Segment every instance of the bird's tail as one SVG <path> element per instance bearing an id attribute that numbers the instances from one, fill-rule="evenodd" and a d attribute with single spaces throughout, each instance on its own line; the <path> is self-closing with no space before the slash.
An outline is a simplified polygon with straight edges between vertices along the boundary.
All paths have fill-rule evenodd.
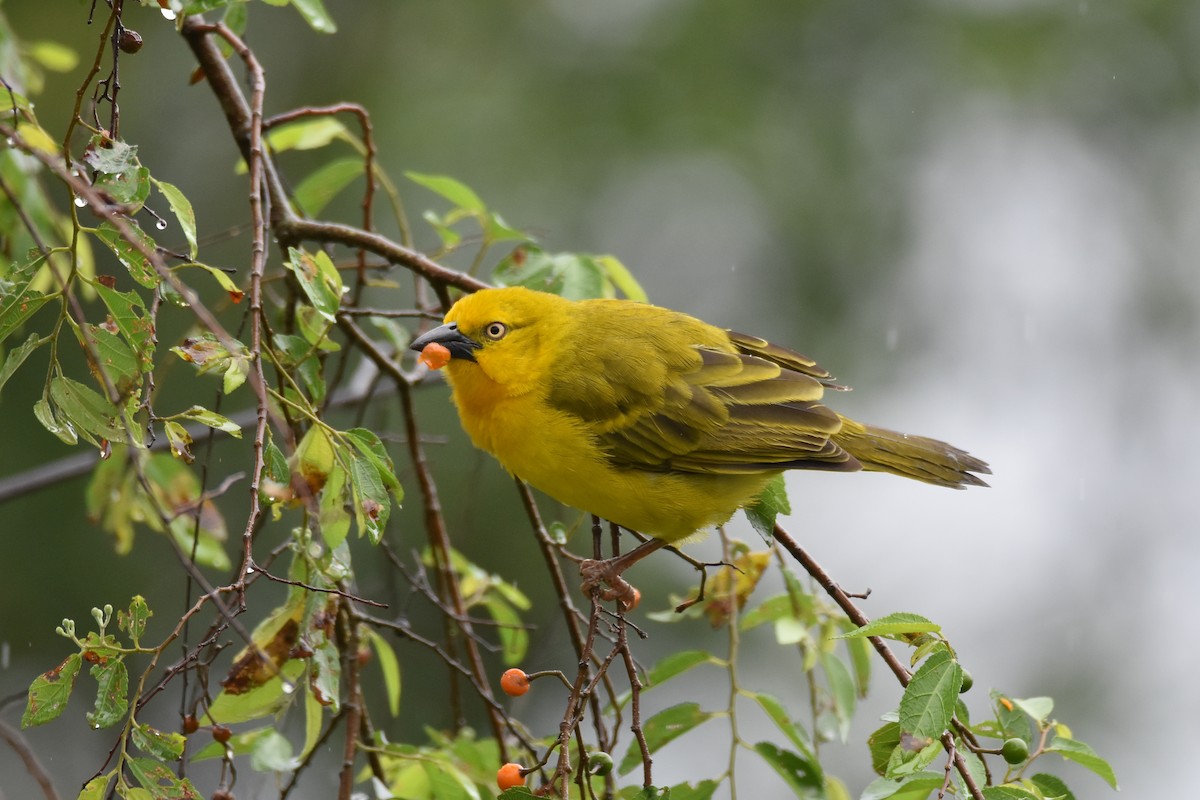
<path id="1" fill-rule="evenodd" d="M 909 435 L 860 423 L 843 417 L 841 430 L 832 436 L 833 440 L 861 463 L 864 470 L 886 472 L 946 487 L 987 486 L 985 482 L 974 473 L 987 474 L 992 473 L 987 463 L 954 446 L 935 439 Z"/>

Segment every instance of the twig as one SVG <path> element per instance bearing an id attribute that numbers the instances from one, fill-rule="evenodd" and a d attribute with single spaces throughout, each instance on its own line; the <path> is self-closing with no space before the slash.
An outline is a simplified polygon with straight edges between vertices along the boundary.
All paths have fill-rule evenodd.
<path id="1" fill-rule="evenodd" d="M 780 525 L 776 524 L 774 528 L 774 537 L 805 569 L 832 598 L 854 623 L 860 627 L 869 623 L 868 619 L 854 604 L 848 596 L 828 574 Z M 952 734 L 947 731 L 942 735 L 941 740 L 973 800 L 985 800 L 982 792 L 976 784 L 963 756 L 957 751 Z M 869 640 L 903 686 L 907 687 L 912 676 L 881 637 L 871 636 Z"/>
<path id="2" fill-rule="evenodd" d="M 28 745 L 23 736 L 15 729 L 0 719 L 0 736 L 20 758 L 24 764 L 27 771 L 39 785 L 46 800 L 60 800 L 52 780 L 32 749 Z"/>

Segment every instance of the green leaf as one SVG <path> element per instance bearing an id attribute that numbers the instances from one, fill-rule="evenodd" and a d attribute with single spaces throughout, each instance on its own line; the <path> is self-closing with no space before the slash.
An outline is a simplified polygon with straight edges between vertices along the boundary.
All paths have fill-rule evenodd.
<path id="1" fill-rule="evenodd" d="M 141 166 L 137 156 L 138 146 L 111 139 L 101 134 L 96 134 L 91 139 L 83 154 L 83 160 L 97 172 L 108 175 L 128 174 Z"/>
<path id="2" fill-rule="evenodd" d="M 10 109 L 15 108 L 23 112 L 31 113 L 32 107 L 27 98 L 23 95 L 19 93 L 13 92 L 5 85 L 0 82 L 0 106 Z"/>
<path id="3" fill-rule="evenodd" d="M 185 739 L 183 735 L 177 732 L 166 733 L 143 723 L 135 723 L 131 731 L 133 742 L 140 750 L 161 761 L 173 761 L 178 759 L 182 756 L 185 745 Z"/>
<path id="4" fill-rule="evenodd" d="M 0 392 L 8 380 L 35 349 L 42 343 L 38 333 L 33 333 L 20 345 L 7 353 L 0 369 Z"/>
<path id="5" fill-rule="evenodd" d="M 884 777 L 895 780 L 918 774 L 934 761 L 944 751 L 939 741 L 914 737 L 902 731 L 899 745 L 893 752 L 886 767 Z"/>
<path id="6" fill-rule="evenodd" d="M 514 666 L 524 660 L 528 647 L 529 639 L 528 632 L 522 625 L 520 617 L 512 607 L 498 595 L 490 594 L 483 599 L 482 604 L 497 623 L 497 629 L 502 649 L 503 660 L 506 666 Z"/>
<path id="7" fill-rule="evenodd" d="M 334 117 L 322 116 L 302 119 L 273 129 L 267 134 L 267 140 L 271 149 L 277 152 L 289 150 L 309 150 L 323 147 L 338 139 L 349 140 L 353 138 L 344 125 Z M 243 163 L 242 170 L 246 169 Z"/>
<path id="8" fill-rule="evenodd" d="M 771 742 L 762 741 L 754 745 L 754 749 L 784 780 L 792 790 L 794 797 L 816 800 L 825 800 L 824 783 L 824 776 L 819 764 L 794 752 L 780 748 Z"/>
<path id="9" fill-rule="evenodd" d="M 853 637 L 845 640 L 853 671 L 858 696 L 865 698 L 868 692 L 874 653 L 874 649 L 867 637 Z M 847 619 L 844 623 L 849 627 L 854 627 Z"/>
<path id="10" fill-rule="evenodd" d="M 120 397 L 126 397 L 140 387 L 142 379 L 140 362 L 131 349 L 121 337 L 103 327 L 86 323 L 76 330 L 80 344 L 87 353 L 90 367 L 99 382 L 101 370 Z"/>
<path id="11" fill-rule="evenodd" d="M 132 214 L 141 208 L 150 192 L 150 175 L 148 170 L 141 165 L 137 157 L 137 146 L 111 139 L 104 135 L 94 135 L 83 155 L 83 160 L 97 172 L 92 186 L 124 206 L 127 214 Z"/>
<path id="12" fill-rule="evenodd" d="M 1037 796 L 1026 790 L 1015 786 L 1005 785 L 1003 786 L 994 786 L 984 788 L 982 792 L 985 800 L 1040 800 Z"/>
<path id="13" fill-rule="evenodd" d="M 1118 788 L 1116 777 L 1110 764 L 1096 753 L 1090 746 L 1083 742 L 1069 738 L 1060 736 L 1054 738 L 1046 747 L 1047 751 L 1055 752 L 1067 759 L 1072 760 L 1090 770 L 1102 778 L 1114 789 Z"/>
<path id="14" fill-rule="evenodd" d="M 179 189 L 172 184 L 155 179 L 151 179 L 158 190 L 167 200 L 180 225 L 188 244 L 189 257 L 193 260 L 197 257 L 198 252 L 196 219 L 191 203 Z"/>
<path id="15" fill-rule="evenodd" d="M 393 717 L 398 716 L 401 696 L 401 673 L 398 660 L 394 650 L 384 637 L 372 629 L 366 629 L 366 637 L 375 653 L 383 676 L 389 710 Z"/>
<path id="16" fill-rule="evenodd" d="M 35 417 L 46 429 L 68 445 L 75 445 L 78 441 L 78 437 L 74 429 L 66 420 L 60 419 L 47 399 L 43 398 L 34 404 L 33 410 Z"/>
<path id="17" fill-rule="evenodd" d="M 768 546 L 772 546 L 774 541 L 773 532 L 778 514 L 791 514 L 790 503 L 788 499 L 783 475 L 779 474 L 772 479 L 752 504 L 745 506 L 744 511 L 752 526 Z"/>
<path id="18" fill-rule="evenodd" d="M 333 325 L 311 306 L 299 306 L 296 310 L 296 322 L 309 351 L 338 352 L 341 348 L 337 341 L 329 337 L 329 332 Z"/>
<path id="19" fill-rule="evenodd" d="M 646 680 L 647 687 L 654 687 L 703 663 L 716 663 L 716 659 L 710 654 L 704 651 L 696 650 L 688 650 L 674 653 L 663 658 L 647 673 Z"/>
<path id="20" fill-rule="evenodd" d="M 532 237 L 524 231 L 509 226 L 499 214 L 494 212 L 487 215 L 484 234 L 486 239 L 492 242 L 509 241 L 529 241 Z"/>
<path id="21" fill-rule="evenodd" d="M 758 692 L 748 695 L 758 704 L 777 727 L 801 753 L 806 759 L 814 759 L 811 743 L 803 728 L 791 719 L 781 701 L 768 693 Z"/>
<path id="22" fill-rule="evenodd" d="M 309 688 L 316 700 L 336 714 L 340 706 L 341 664 L 337 648 L 328 638 L 322 635 L 313 645 L 313 654 L 309 659 Z M 324 600 L 318 597 L 314 599 L 324 608 Z"/>
<path id="23" fill-rule="evenodd" d="M 212 371 L 222 371 L 223 387 L 224 393 L 229 394 L 244 382 L 249 372 L 252 356 L 246 346 L 237 340 L 230 340 L 235 349 L 231 351 L 212 333 L 204 332 L 183 340 L 182 344 L 170 349 L 184 360 L 195 365 L 200 373 Z"/>
<path id="24" fill-rule="evenodd" d="M 157 246 L 154 240 L 144 232 L 136 222 L 126 218 L 125 223 L 130 229 L 132 238 L 140 248 L 123 237 L 120 231 L 111 223 L 107 221 L 101 223 L 95 230 L 95 234 L 114 254 L 125 267 L 133 279 L 146 288 L 156 288 L 161 280 L 154 266 L 143 252 L 154 252 Z"/>
<path id="25" fill-rule="evenodd" d="M 207 426 L 230 434 L 236 438 L 242 438 L 242 430 L 238 424 L 220 414 L 206 409 L 198 405 L 195 405 L 178 415 Z"/>
<path id="26" fill-rule="evenodd" d="M 709 800 L 720 786 L 719 782 L 710 779 L 701 781 L 694 786 L 684 783 L 674 785 L 664 790 L 659 794 L 657 789 L 641 790 L 649 793 L 632 795 L 633 797 L 658 798 L 665 800 Z"/>
<path id="27" fill-rule="evenodd" d="M 50 397 L 57 409 L 78 430 L 115 443 L 130 443 L 129 431 L 123 423 L 121 411 L 95 391 L 80 383 L 64 376 L 57 376 L 50 381 Z M 139 432 L 134 428 L 135 435 Z"/>
<path id="28" fill-rule="evenodd" d="M 949 652 L 937 652 L 923 663 L 913 676 L 902 697 L 899 710 L 901 730 L 919 738 L 937 739 L 949 725 L 962 681 L 962 669 L 951 657 Z"/>
<path id="29" fill-rule="evenodd" d="M 1032 776 L 1029 780 L 1041 793 L 1046 800 L 1075 800 L 1075 796 L 1061 779 L 1054 775 L 1039 773 Z"/>
<path id="30" fill-rule="evenodd" d="M 232 302 L 236 304 L 241 302 L 245 293 L 237 284 L 226 270 L 197 261 L 196 260 L 180 266 L 201 268 L 206 271 L 215 279 L 218 284 L 227 294 Z"/>
<path id="31" fill-rule="evenodd" d="M 202 796 L 191 783 L 189 779 L 179 779 L 166 764 L 144 758 L 132 758 L 125 762 L 133 776 L 150 794 L 153 800 L 193 800 Z"/>
<path id="32" fill-rule="evenodd" d="M 328 472 L 322 479 L 324 486 L 321 490 L 318 520 L 320 532 L 328 547 L 332 549 L 339 547 L 345 540 L 351 524 L 351 514 L 345 509 L 349 495 L 346 471 L 339 464 L 333 464 Z"/>
<path id="33" fill-rule="evenodd" d="M 154 339 L 155 331 L 154 325 L 140 296 L 134 292 L 120 292 L 98 282 L 91 284 L 107 308 L 112 322 L 132 349 L 139 360 L 141 371 L 147 371 L 153 368 Z"/>
<path id="34" fill-rule="evenodd" d="M 355 517 L 359 535 L 366 535 L 373 544 L 378 544 L 382 538 L 391 510 L 391 501 L 375 462 L 352 451 L 349 476 L 353 495 Z"/>
<path id="35" fill-rule="evenodd" d="M 853 679 L 843 661 L 832 653 L 821 653 L 821 664 L 826 675 L 833 704 L 833 710 L 838 722 L 838 732 L 843 743 L 847 742 L 850 726 L 856 706 L 856 692 Z"/>
<path id="36" fill-rule="evenodd" d="M 528 787 L 522 786 L 518 786 L 506 790 L 497 796 L 497 800 L 525 800 L 525 798 L 532 798 L 536 797 Z M 420 796 L 407 794 L 404 796 Z"/>
<path id="37" fill-rule="evenodd" d="M 926 800 L 932 791 L 940 790 L 944 781 L 944 775 L 929 772 L 921 772 L 901 780 L 879 778 L 869 784 L 858 800 Z"/>
<path id="38" fill-rule="evenodd" d="M 97 681 L 98 689 L 94 710 L 85 716 L 93 728 L 106 728 L 124 720 L 128 707 L 128 676 L 127 669 L 122 658 L 114 658 L 103 664 L 97 663 L 91 668 L 90 673 Z"/>
<path id="39" fill-rule="evenodd" d="M 302 751 L 299 756 L 302 761 L 310 754 L 320 741 L 325 707 L 316 699 L 310 691 L 306 691 L 304 695 L 305 715 L 305 739 Z"/>
<path id="40" fill-rule="evenodd" d="M 346 158 L 333 161 L 323 165 L 300 182 L 293 194 L 294 203 L 308 216 L 318 216 L 333 198 L 346 188 L 349 184 L 364 173 L 364 161 L 359 158 Z"/>
<path id="41" fill-rule="evenodd" d="M 229 752 L 236 756 L 243 756 L 251 754 L 257 742 L 262 738 L 274 732 L 274 727 L 262 727 L 235 734 L 225 743 L 211 741 L 200 749 L 189 755 L 189 762 L 198 762 L 215 758 L 222 758 Z"/>
<path id="42" fill-rule="evenodd" d="M 900 726 L 898 722 L 888 722 L 870 734 L 867 740 L 872 762 L 872 767 L 878 775 L 884 776 L 893 753 L 899 747 L 901 739 Z"/>
<path id="43" fill-rule="evenodd" d="M 589 256 L 570 253 L 548 254 L 535 247 L 528 246 L 520 249 L 499 264 L 492 274 L 493 282 L 501 286 L 522 286 L 559 295 L 574 300 L 606 296 L 606 278 L 604 270 Z"/>
<path id="44" fill-rule="evenodd" d="M 300 285 L 313 307 L 327 319 L 333 321 L 340 305 L 343 288 L 341 276 L 327 254 L 323 250 L 311 255 L 303 250 L 289 247 L 289 261 L 285 265 L 295 274 Z"/>
<path id="45" fill-rule="evenodd" d="M 281 772 L 295 769 L 299 762 L 293 756 L 293 749 L 291 743 L 278 730 L 270 729 L 256 739 L 251 748 L 251 768 L 260 772 Z"/>
<path id="46" fill-rule="evenodd" d="M 273 442 L 273 438 L 270 437 L 264 450 L 264 473 L 266 477 L 278 484 L 287 485 L 290 480 L 291 472 L 284 454 Z"/>
<path id="47" fill-rule="evenodd" d="M 298 692 L 293 691 L 283 692 L 283 679 L 293 685 L 305 668 L 304 661 L 293 659 L 284 663 L 280 670 L 281 674 L 270 677 L 260 685 L 240 694 L 223 691 L 216 697 L 202 720 L 203 724 L 219 723 L 228 725 L 266 717 L 274 713 L 290 703 Z"/>
<path id="48" fill-rule="evenodd" d="M 1054 706 L 1054 702 L 1052 698 L 1048 697 L 1035 697 L 1026 699 L 1010 698 L 1012 703 L 1039 723 L 1043 723 L 1049 718 Z"/>
<path id="49" fill-rule="evenodd" d="M 173 420 L 165 420 L 164 425 L 164 431 L 167 437 L 172 455 L 190 465 L 194 460 L 190 447 L 193 441 L 191 436 L 183 425 Z"/>
<path id="50" fill-rule="evenodd" d="M 827 774 L 825 777 L 825 794 L 826 800 L 852 800 L 848 790 L 844 783 L 836 777 Z"/>
<path id="51" fill-rule="evenodd" d="M 145 631 L 148 620 L 154 614 L 150 610 L 144 598 L 140 595 L 135 595 L 131 601 L 128 612 L 118 611 L 118 619 L 119 629 L 126 632 L 136 647 Z"/>
<path id="52" fill-rule="evenodd" d="M 639 302 L 648 302 L 648 296 L 643 288 L 626 266 L 613 255 L 602 255 L 595 258 L 596 262 L 601 266 L 610 282 L 628 299 Z"/>
<path id="53" fill-rule="evenodd" d="M 434 192 L 447 200 L 457 208 L 472 214 L 484 214 L 487 210 L 485 205 L 475 192 L 459 181 L 449 176 L 417 173 L 409 171 L 404 173 L 408 179 Z"/>
<path id="54" fill-rule="evenodd" d="M 703 711 L 698 704 L 689 702 L 675 705 L 657 713 L 644 723 L 643 730 L 649 752 L 653 753 L 665 745 L 713 717 L 713 713 Z M 619 774 L 623 775 L 633 770 L 641 761 L 641 752 L 638 744 L 635 740 L 630 745 L 618 768 Z"/>
<path id="55" fill-rule="evenodd" d="M 49 722 L 61 715 L 66 706 L 82 663 L 82 655 L 77 652 L 67 657 L 61 664 L 37 677 L 30 686 L 28 694 L 27 705 L 20 724 L 23 729 Z"/>
<path id="56" fill-rule="evenodd" d="M 0 295 L 0 342 L 5 339 L 43 306 L 51 298 L 29 288 L 27 281 L 18 287 Z"/>
<path id="57" fill-rule="evenodd" d="M 114 773 L 111 772 L 106 774 L 97 776 L 88 781 L 81 790 L 76 800 L 103 800 L 107 795 L 107 790 Z"/>
<path id="58" fill-rule="evenodd" d="M 392 460 L 378 436 L 370 430 L 363 428 L 353 428 L 343 432 L 358 451 L 375 465 L 380 478 L 387 487 L 396 497 L 397 501 L 403 499 L 403 490 L 401 484 L 395 476 L 395 468 Z"/>
<path id="59" fill-rule="evenodd" d="M 76 68 L 79 59 L 75 51 L 66 46 L 56 42 L 44 40 L 27 43 L 28 55 L 48 70 L 61 73 L 67 73 L 72 71 Z"/>
<path id="60" fill-rule="evenodd" d="M 904 612 L 896 612 L 879 618 L 867 624 L 834 638 L 846 639 L 859 637 L 876 636 L 895 637 L 908 634 L 931 632 L 940 632 L 941 626 L 920 615 Z"/>
<path id="61" fill-rule="evenodd" d="M 992 690 L 990 695 L 999 725 L 998 729 L 988 730 L 996 727 L 987 721 L 976 726 L 983 734 L 994 738 L 1005 739 L 1014 737 L 1023 739 L 1028 744 L 1032 744 L 1033 738 L 1033 728 L 1028 716 L 1013 704 L 1011 700 L 998 691 Z"/>
<path id="62" fill-rule="evenodd" d="M 337 32 L 337 26 L 322 4 L 320 0 L 291 0 L 292 4 L 310 26 L 317 32 L 331 34 Z"/>

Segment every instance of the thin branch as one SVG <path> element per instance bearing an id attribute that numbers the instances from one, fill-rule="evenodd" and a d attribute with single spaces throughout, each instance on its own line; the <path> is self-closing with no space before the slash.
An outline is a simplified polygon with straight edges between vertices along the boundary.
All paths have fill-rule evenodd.
<path id="1" fill-rule="evenodd" d="M 806 570 L 857 626 L 866 626 L 869 620 L 830 576 L 780 525 L 776 523 L 773 536 Z M 985 800 L 982 792 L 976 784 L 964 758 L 955 747 L 953 735 L 947 731 L 941 738 L 943 746 L 954 762 L 955 767 L 974 800 Z M 903 686 L 907 687 L 912 675 L 879 636 L 869 636 L 869 640 Z"/>
<path id="2" fill-rule="evenodd" d="M 27 772 L 32 776 L 41 789 L 46 800 L 59 800 L 59 796 L 51 778 L 35 754 L 19 731 L 0 720 L 0 736 L 18 756 L 24 764 Z"/>

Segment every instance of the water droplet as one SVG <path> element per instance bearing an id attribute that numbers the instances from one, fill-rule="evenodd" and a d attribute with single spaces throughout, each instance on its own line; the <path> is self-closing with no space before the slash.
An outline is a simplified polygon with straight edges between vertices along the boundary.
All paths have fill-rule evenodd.
<path id="1" fill-rule="evenodd" d="M 161 13 L 164 18 L 170 21 L 174 21 L 177 17 L 177 13 L 173 10 L 165 7 L 161 9 Z"/>
<path id="2" fill-rule="evenodd" d="M 83 207 L 87 205 L 87 201 L 83 198 L 78 196 L 74 200 L 74 204 L 78 207 Z"/>
<path id="3" fill-rule="evenodd" d="M 296 688 L 294 684 L 288 681 L 283 681 L 281 688 L 282 692 L 286 695 L 290 695 L 294 693 Z"/>
<path id="4" fill-rule="evenodd" d="M 168 224 L 165 219 L 160 218 L 156 222 L 155 227 L 159 230 L 164 230 L 167 228 Z"/>
<path id="5" fill-rule="evenodd" d="M 6 138 L 7 145 L 11 147 L 15 145 L 15 138 L 11 136 L 10 136 Z"/>

